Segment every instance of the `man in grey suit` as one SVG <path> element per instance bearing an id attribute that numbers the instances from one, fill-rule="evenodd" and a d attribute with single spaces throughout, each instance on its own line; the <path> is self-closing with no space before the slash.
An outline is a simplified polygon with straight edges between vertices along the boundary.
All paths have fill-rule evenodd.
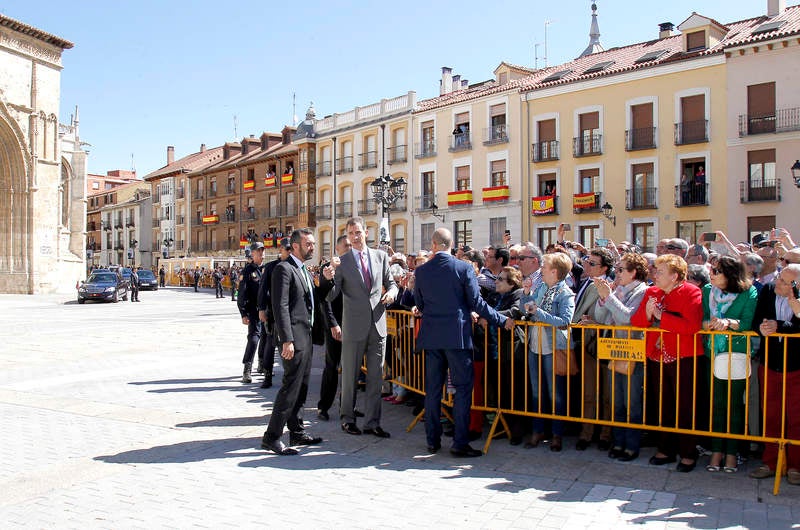
<path id="1" fill-rule="evenodd" d="M 341 328 L 342 342 L 341 368 L 342 372 L 341 407 L 342 430 L 349 434 L 357 435 L 362 433 L 356 424 L 354 395 L 362 359 L 366 357 L 367 374 L 364 412 L 365 420 L 363 432 L 383 438 L 391 436 L 380 427 L 381 407 L 381 395 L 386 337 L 385 307 L 393 302 L 397 295 L 398 289 L 389 270 L 389 257 L 384 251 L 367 248 L 366 242 L 368 234 L 361 217 L 352 217 L 346 222 L 346 231 L 353 249 L 332 262 L 323 272 L 326 278 L 335 282 L 327 297 L 327 301 L 333 301 L 341 292 L 343 305 Z"/>
<path id="2" fill-rule="evenodd" d="M 298 229 L 292 233 L 290 241 L 292 252 L 287 259 L 278 263 L 273 270 L 271 278 L 271 303 L 275 321 L 274 329 L 276 342 L 283 362 L 284 374 L 281 387 L 276 396 L 268 427 L 263 437 L 261 447 L 280 455 L 297 455 L 297 450 L 286 446 L 280 441 L 284 426 L 288 426 L 291 445 L 314 445 L 321 442 L 322 438 L 309 436 L 303 428 L 302 407 L 306 398 L 313 354 L 312 333 L 314 309 L 314 283 L 303 263 L 313 256 L 315 241 L 311 231 L 307 229 Z"/>

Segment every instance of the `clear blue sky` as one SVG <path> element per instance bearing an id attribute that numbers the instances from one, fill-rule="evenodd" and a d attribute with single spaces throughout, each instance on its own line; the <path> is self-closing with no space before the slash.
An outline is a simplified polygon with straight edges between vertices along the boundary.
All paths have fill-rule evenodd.
<path id="1" fill-rule="evenodd" d="M 494 68 L 502 61 L 533 67 L 535 43 L 539 43 L 539 66 L 543 66 L 545 20 L 549 20 L 547 44 L 550 66 L 573 59 L 587 46 L 592 2 L 584 0 L 541 1 L 520 0 L 439 2 L 414 0 L 390 3 L 370 1 L 228 2 L 161 0 L 102 2 L 95 0 L 61 1 L 0 0 L 0 13 L 76 43 L 63 56 L 61 122 L 67 124 L 76 104 L 80 108 L 81 138 L 90 143 L 89 171 L 101 174 L 113 169 L 131 169 L 131 154 L 140 177 L 166 164 L 166 145 L 175 145 L 177 159 L 198 150 L 201 143 L 211 146 L 265 131 L 278 131 L 292 120 L 292 93 L 296 93 L 296 114 L 301 120 L 311 100 L 319 117 L 416 90 L 419 99 L 437 96 L 442 66 L 449 66 L 472 83 L 492 78 Z M 695 11 L 724 23 L 764 15 L 768 0 L 673 0 L 667 1 L 597 0 L 601 40 L 606 49 L 656 38 L 660 21 L 678 24 Z M 238 121 L 238 135 L 234 137 L 234 114 Z"/>

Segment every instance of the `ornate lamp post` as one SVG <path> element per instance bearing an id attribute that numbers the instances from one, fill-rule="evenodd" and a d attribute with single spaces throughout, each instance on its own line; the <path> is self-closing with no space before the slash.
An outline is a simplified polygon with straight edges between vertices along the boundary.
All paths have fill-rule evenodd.
<path id="1" fill-rule="evenodd" d="M 796 161 L 791 168 L 792 177 L 794 181 L 796 187 L 800 188 L 800 160 L 796 160 Z"/>
<path id="2" fill-rule="evenodd" d="M 382 205 L 382 214 L 387 220 L 387 224 L 391 231 L 390 218 L 390 209 L 399 199 L 404 198 L 406 193 L 407 183 L 402 176 L 396 179 L 387 174 L 386 175 L 377 177 L 371 184 L 374 200 Z M 386 234 L 386 238 L 382 237 L 380 243 L 386 243 L 391 245 L 391 234 Z"/>

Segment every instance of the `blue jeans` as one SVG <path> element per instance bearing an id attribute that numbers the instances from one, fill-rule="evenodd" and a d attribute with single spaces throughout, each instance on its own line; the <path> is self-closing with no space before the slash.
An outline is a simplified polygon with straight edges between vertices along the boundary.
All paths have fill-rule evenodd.
<path id="1" fill-rule="evenodd" d="M 643 417 L 643 391 L 644 363 L 636 363 L 636 367 L 630 376 L 611 371 L 610 375 L 613 379 L 614 390 L 613 421 L 618 422 L 626 422 L 634 424 L 641 424 Z M 640 447 L 641 433 L 639 429 L 620 427 L 613 427 L 614 446 L 621 448 L 633 453 L 638 453 Z"/>
<path id="2" fill-rule="evenodd" d="M 450 372 L 451 379 L 456 391 L 454 397 L 453 418 L 455 422 L 453 448 L 462 449 L 468 446 L 469 442 L 468 434 L 474 375 L 473 370 L 472 349 L 425 349 L 425 423 L 427 442 L 428 446 L 437 447 L 441 445 L 442 428 L 440 424 L 442 391 L 448 368 Z"/>
<path id="3" fill-rule="evenodd" d="M 529 353 L 529 368 L 532 393 L 532 406 L 530 410 L 547 414 L 554 413 L 561 416 L 565 416 L 567 411 L 567 376 L 553 375 L 553 355 L 540 355 L 536 353 Z M 533 432 L 537 434 L 544 433 L 548 420 L 540 418 L 533 418 Z M 552 435 L 557 436 L 563 436 L 564 421 L 552 420 Z M 555 392 L 552 384 L 555 377 Z M 553 396 L 555 400 L 555 406 L 553 411 Z M 540 371 L 540 359 L 541 361 L 541 375 Z"/>

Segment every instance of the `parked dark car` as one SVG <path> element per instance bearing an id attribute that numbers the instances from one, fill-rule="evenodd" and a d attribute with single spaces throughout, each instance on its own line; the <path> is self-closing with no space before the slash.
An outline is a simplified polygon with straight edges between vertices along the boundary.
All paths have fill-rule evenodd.
<path id="1" fill-rule="evenodd" d="M 139 290 L 158 290 L 158 280 L 152 271 L 147 269 L 142 269 L 137 271 L 139 279 Z"/>
<path id="2" fill-rule="evenodd" d="M 116 302 L 120 299 L 124 300 L 128 300 L 128 284 L 124 281 L 119 273 L 107 270 L 96 270 L 91 273 L 88 279 L 79 286 L 78 291 L 78 303 L 82 304 L 87 300 L 96 300 Z"/>

